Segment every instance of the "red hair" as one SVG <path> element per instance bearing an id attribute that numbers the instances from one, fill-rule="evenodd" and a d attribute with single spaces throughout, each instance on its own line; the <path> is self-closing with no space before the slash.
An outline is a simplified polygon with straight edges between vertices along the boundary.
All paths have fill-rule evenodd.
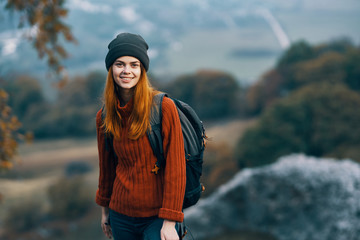
<path id="1" fill-rule="evenodd" d="M 152 99 L 154 95 L 157 91 L 154 90 L 149 81 L 145 69 L 141 64 L 141 75 L 139 80 L 135 87 L 133 96 L 134 100 L 133 109 L 129 119 L 130 125 L 128 136 L 131 139 L 135 140 L 144 135 L 150 126 L 149 120 L 150 116 L 152 103 Z M 105 117 L 103 125 L 106 133 L 110 133 L 116 138 L 120 136 L 120 132 L 122 127 L 122 118 L 120 114 L 117 110 L 118 99 L 117 86 L 113 78 L 112 67 L 110 67 L 108 73 L 105 87 L 104 92 L 104 103 Z"/>

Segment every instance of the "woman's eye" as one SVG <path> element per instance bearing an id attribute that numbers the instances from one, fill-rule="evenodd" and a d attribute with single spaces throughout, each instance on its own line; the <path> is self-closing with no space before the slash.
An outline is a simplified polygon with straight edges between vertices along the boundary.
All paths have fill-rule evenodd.
<path id="1" fill-rule="evenodd" d="M 139 64 L 133 64 L 132 67 L 135 68 L 139 67 Z"/>

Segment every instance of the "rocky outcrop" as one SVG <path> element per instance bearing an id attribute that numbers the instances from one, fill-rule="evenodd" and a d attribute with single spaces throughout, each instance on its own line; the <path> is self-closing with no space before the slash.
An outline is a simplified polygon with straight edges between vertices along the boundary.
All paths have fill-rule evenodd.
<path id="1" fill-rule="evenodd" d="M 246 169 L 235 175 L 233 179 L 221 187 L 208 198 L 200 200 L 198 204 L 185 211 L 185 222 L 197 240 L 206 239 L 228 232 L 248 230 L 268 233 L 280 240 L 360 240 L 360 165 L 350 160 L 319 159 L 302 155 L 291 155 L 282 158 L 272 165 L 253 169 Z"/>

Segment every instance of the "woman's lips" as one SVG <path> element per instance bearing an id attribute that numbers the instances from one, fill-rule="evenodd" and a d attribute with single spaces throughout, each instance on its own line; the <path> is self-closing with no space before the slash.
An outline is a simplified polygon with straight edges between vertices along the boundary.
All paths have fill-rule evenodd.
<path id="1" fill-rule="evenodd" d="M 121 81 L 127 83 L 132 82 L 130 81 L 134 78 L 125 77 L 127 78 L 120 77 Z"/>

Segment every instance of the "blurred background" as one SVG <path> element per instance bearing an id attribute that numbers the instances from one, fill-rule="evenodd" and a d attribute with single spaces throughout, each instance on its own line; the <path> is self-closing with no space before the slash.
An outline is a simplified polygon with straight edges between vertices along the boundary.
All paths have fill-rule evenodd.
<path id="1" fill-rule="evenodd" d="M 198 0 L 164 0 L 144 1 L 110 0 L 106 1 L 84 0 L 21 1 L 1 0 L 0 6 L 0 239 L 105 239 L 100 228 L 100 209 L 94 202 L 98 176 L 95 116 L 102 104 L 101 98 L 106 76 L 105 59 L 108 43 L 121 31 L 141 34 L 149 45 L 150 66 L 149 73 L 152 85 L 191 105 L 203 121 L 210 140 L 206 149 L 202 181 L 206 187 L 201 204 L 218 204 L 213 196 L 226 192 L 231 200 L 241 198 L 241 205 L 258 201 L 260 205 L 248 209 L 245 215 L 236 212 L 240 206 L 234 206 L 232 210 L 237 223 L 220 222 L 217 231 L 206 236 L 207 228 L 213 228 L 210 223 L 201 227 L 194 225 L 192 233 L 196 239 L 282 240 L 289 239 L 355 239 L 360 233 L 360 202 L 353 199 L 360 199 L 360 155 L 360 2 L 356 0 L 291 0 L 250 0 L 236 1 Z M 281 165 L 283 169 L 296 169 L 296 174 L 279 174 L 277 180 L 264 178 L 272 187 L 253 184 L 251 189 L 236 191 L 232 188 L 218 188 L 237 176 L 260 176 L 267 175 L 279 158 L 290 155 L 289 164 Z M 350 210 L 340 220 L 332 215 L 328 204 L 326 223 L 313 222 L 315 214 L 326 200 L 308 197 L 314 192 L 322 193 L 322 188 L 331 189 L 325 193 L 328 200 L 336 199 L 336 204 Z M 311 175 L 313 167 L 295 168 L 307 164 L 305 156 L 311 156 L 319 161 L 319 171 Z M 297 224 L 279 228 L 289 209 L 294 219 L 299 216 Z M 267 205 L 270 201 L 284 211 L 276 219 L 273 206 L 259 212 L 259 206 Z M 196 206 L 185 214 L 190 219 L 205 219 L 205 215 L 194 214 Z M 310 225 L 306 236 L 295 231 L 295 226 Z M 288 179 L 300 176 L 307 176 L 289 186 L 284 186 Z M 304 201 L 310 214 L 304 217 L 301 206 Z M 306 181 L 310 187 L 302 189 L 295 184 Z M 285 193 L 285 200 L 280 201 L 273 193 Z M 261 226 L 253 225 L 254 214 L 261 220 Z M 310 180 L 317 176 L 324 176 L 315 184 Z M 257 189 L 263 194 L 251 195 Z M 284 206 L 284 201 L 297 204 Z M 340 165 L 329 170 L 334 162 Z M 338 191 L 343 191 L 340 200 Z"/>

